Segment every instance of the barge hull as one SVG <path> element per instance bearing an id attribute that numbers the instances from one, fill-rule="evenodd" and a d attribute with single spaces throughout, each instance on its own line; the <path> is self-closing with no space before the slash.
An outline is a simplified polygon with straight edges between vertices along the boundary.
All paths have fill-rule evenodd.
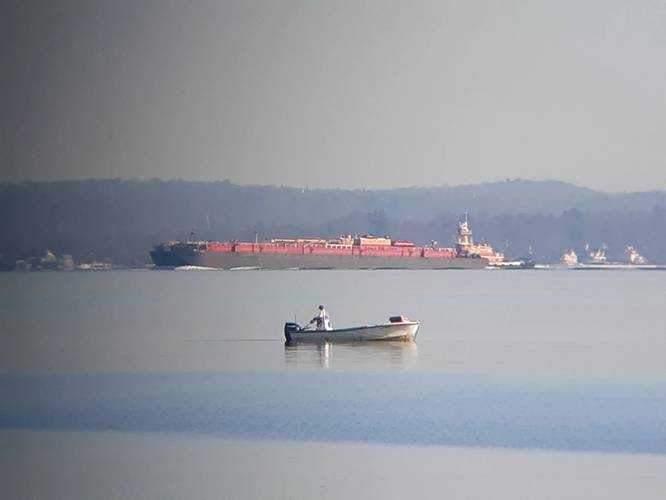
<path id="1" fill-rule="evenodd" d="M 197 252 L 180 251 L 173 249 L 168 251 L 151 251 L 151 258 L 157 267 L 170 268 L 185 266 L 192 266 L 225 269 L 244 268 L 279 269 L 482 269 L 488 265 L 487 259 L 471 257 L 436 258 L 418 257 L 388 257 L 349 255 L 304 255 L 216 252 L 201 251 Z"/>

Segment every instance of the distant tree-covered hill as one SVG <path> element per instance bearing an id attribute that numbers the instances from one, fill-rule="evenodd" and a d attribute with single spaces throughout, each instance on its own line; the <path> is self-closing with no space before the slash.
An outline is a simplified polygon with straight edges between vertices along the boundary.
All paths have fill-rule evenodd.
<path id="1" fill-rule="evenodd" d="M 443 246 L 452 245 L 458 218 L 469 212 L 477 239 L 486 241 L 514 256 L 526 253 L 531 246 L 536 257 L 544 261 L 557 261 L 565 248 L 571 247 L 581 252 L 586 243 L 594 247 L 607 244 L 609 256 L 619 258 L 627 245 L 634 245 L 652 261 L 666 262 L 666 193 L 660 191 L 636 193 L 605 193 L 554 181 L 537 182 L 520 180 L 455 187 L 412 188 L 378 191 L 354 190 L 312 190 L 288 187 L 235 185 L 227 181 L 209 183 L 174 181 L 85 180 L 47 183 L 0 184 L 0 249 L 5 267 L 12 267 L 16 259 L 38 254 L 49 248 L 58 254 L 71 253 L 77 261 L 107 258 L 118 264 L 139 265 L 148 263 L 148 249 L 159 241 L 188 238 L 193 228 L 200 239 L 245 239 L 307 235 L 336 236 L 343 233 L 384 233 L 425 243 L 436 240 Z"/>

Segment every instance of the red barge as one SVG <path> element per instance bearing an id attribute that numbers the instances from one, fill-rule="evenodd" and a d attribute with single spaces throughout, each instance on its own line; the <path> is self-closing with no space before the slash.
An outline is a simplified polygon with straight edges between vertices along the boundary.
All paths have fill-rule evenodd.
<path id="1" fill-rule="evenodd" d="M 502 260 L 504 256 L 485 244 L 475 245 L 467 219 L 458 225 L 458 238 L 455 248 L 439 248 L 435 242 L 427 246 L 417 246 L 410 240 L 393 240 L 389 237 L 363 236 L 344 236 L 334 239 L 306 238 L 285 238 L 273 239 L 268 242 L 169 241 L 158 245 L 149 253 L 156 267 L 169 268 L 188 266 L 228 269 L 241 268 L 287 269 L 477 269 Z"/>

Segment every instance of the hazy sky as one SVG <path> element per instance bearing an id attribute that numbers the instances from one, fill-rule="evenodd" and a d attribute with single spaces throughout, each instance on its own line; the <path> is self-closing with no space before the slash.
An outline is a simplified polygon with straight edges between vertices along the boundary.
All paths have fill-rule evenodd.
<path id="1" fill-rule="evenodd" d="M 0 35 L 2 44 L 0 180 L 44 180 L 95 177 L 225 179 L 240 183 L 379 188 L 415 185 L 461 184 L 510 178 L 557 179 L 606 190 L 666 189 L 666 3 L 662 1 L 400 1 L 245 0 L 232 2 L 102 0 L 0 1 Z"/>

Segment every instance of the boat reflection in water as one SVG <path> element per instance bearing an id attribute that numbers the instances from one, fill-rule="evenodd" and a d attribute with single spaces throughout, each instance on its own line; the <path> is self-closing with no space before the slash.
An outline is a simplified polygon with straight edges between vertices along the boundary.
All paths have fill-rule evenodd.
<path id="1" fill-rule="evenodd" d="M 315 343 L 310 342 L 304 343 L 285 342 L 284 349 L 284 359 L 287 366 L 310 369 L 315 368 L 350 369 L 348 370 L 362 369 L 391 370 L 416 367 L 418 355 L 418 348 L 416 343 L 412 341 L 378 341 L 376 342 L 365 342 L 333 343 L 329 342 Z"/>

